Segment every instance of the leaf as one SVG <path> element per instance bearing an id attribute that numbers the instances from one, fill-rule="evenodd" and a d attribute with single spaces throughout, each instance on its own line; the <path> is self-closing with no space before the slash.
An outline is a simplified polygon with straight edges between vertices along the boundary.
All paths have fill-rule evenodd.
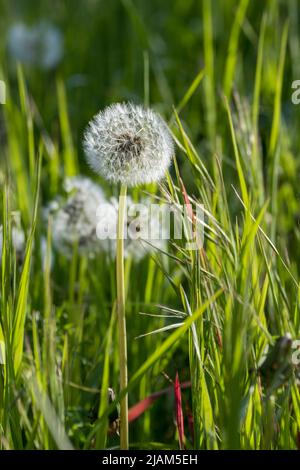
<path id="1" fill-rule="evenodd" d="M 22 359 L 25 323 L 27 306 L 28 290 L 30 275 L 30 268 L 31 256 L 33 244 L 36 225 L 39 194 L 40 185 L 41 165 L 42 159 L 40 155 L 37 167 L 37 183 L 35 197 L 35 204 L 32 225 L 26 248 L 25 259 L 20 281 L 18 292 L 16 309 L 13 324 L 12 341 L 15 375 L 18 375 Z"/>
<path id="2" fill-rule="evenodd" d="M 184 422 L 182 408 L 181 389 L 178 374 L 176 371 L 176 375 L 174 387 L 175 403 L 176 421 L 178 433 L 179 440 L 180 450 L 184 450 L 184 443 L 185 439 L 184 432 Z"/>
<path id="3" fill-rule="evenodd" d="M 129 422 L 130 422 L 134 421 L 146 411 L 147 411 L 154 402 L 161 397 L 173 391 L 173 386 L 171 386 L 166 388 L 159 391 L 153 393 L 134 405 L 130 408 L 128 414 L 128 418 Z M 181 384 L 181 389 L 185 389 L 190 387 L 191 383 L 189 381 Z"/>
<path id="4" fill-rule="evenodd" d="M 199 71 L 199 72 L 183 97 L 177 107 L 177 113 L 179 114 L 180 112 L 186 105 L 190 100 L 193 95 L 201 82 L 204 76 L 205 70 L 203 69 Z"/>

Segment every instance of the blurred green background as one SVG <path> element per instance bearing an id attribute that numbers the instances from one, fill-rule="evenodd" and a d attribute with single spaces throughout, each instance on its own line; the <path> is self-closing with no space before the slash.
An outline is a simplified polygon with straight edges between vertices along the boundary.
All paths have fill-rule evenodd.
<path id="1" fill-rule="evenodd" d="M 267 200 L 271 203 L 260 222 L 285 260 L 294 277 L 298 280 L 300 266 L 299 195 L 300 107 L 291 103 L 292 81 L 300 78 L 300 2 L 296 0 L 150 0 L 52 0 L 40 2 L 27 0 L 0 0 L 0 76 L 7 84 L 7 102 L 0 111 L 0 160 L 3 207 L 2 215 L 5 220 L 5 200 L 9 194 L 11 208 L 21 210 L 23 227 L 28 233 L 34 201 L 36 155 L 43 153 L 40 202 L 41 207 L 61 192 L 63 178 L 80 173 L 90 175 L 82 150 L 83 131 L 89 121 L 99 110 L 116 101 L 131 101 L 153 106 L 168 121 L 180 145 L 176 152 L 180 173 L 189 194 L 207 202 L 208 208 L 231 238 L 236 241 L 235 264 L 231 266 L 223 251 L 208 246 L 208 258 L 213 267 L 212 285 L 231 286 L 230 296 L 238 287 L 238 270 L 242 267 L 244 218 L 237 219 L 242 207 L 231 186 L 240 185 L 224 97 L 229 99 L 244 174 L 251 196 L 251 208 L 256 215 Z M 57 255 L 51 272 L 44 272 L 40 255 L 36 247 L 33 252 L 30 296 L 26 297 L 26 335 L 31 347 L 37 333 L 42 350 L 41 380 L 62 420 L 75 447 L 94 446 L 85 440 L 92 427 L 89 415 L 97 394 L 83 388 L 99 390 L 107 359 L 110 367 L 110 386 L 118 390 L 118 364 L 115 327 L 111 320 L 115 296 L 114 265 L 107 259 L 88 260 L 74 255 L 71 262 Z M 181 286 L 190 294 L 191 306 L 195 296 L 187 262 L 182 266 L 171 258 L 167 266 L 156 266 L 150 257 L 138 265 L 127 266 L 132 280 L 128 288 L 129 373 L 133 374 L 166 337 L 165 333 L 134 341 L 136 336 L 163 326 L 163 321 L 137 315 L 138 311 L 157 312 L 157 303 L 180 309 L 183 304 Z M 266 301 L 266 318 L 260 318 L 270 337 L 283 335 L 289 327 L 296 338 L 299 332 L 298 293 L 290 276 L 272 252 L 263 253 L 255 247 L 251 289 L 246 286 L 235 301 L 238 309 L 241 297 L 249 314 L 248 303 L 261 315 Z M 231 308 L 224 299 L 200 326 L 201 352 L 207 368 L 205 372 L 215 420 L 197 410 L 202 433 L 195 446 L 203 448 L 236 444 L 236 431 L 230 441 L 230 426 L 225 419 L 227 404 L 222 401 L 228 390 L 233 390 L 236 382 L 227 382 L 226 359 L 221 373 L 222 354 L 217 353 L 217 339 L 211 339 Z M 14 378 L 8 398 L 2 389 L 2 427 L 10 448 L 56 448 L 46 424 L 38 425 L 40 404 L 24 378 Z M 47 70 L 24 63 L 18 66 L 7 45 L 10 28 L 18 21 L 31 26 L 44 19 L 58 28 L 63 38 L 63 57 L 53 69 Z M 189 380 L 194 371 L 189 356 L 192 339 L 181 344 L 174 354 L 170 351 L 144 376 L 130 396 L 130 405 L 169 385 L 179 370 L 181 381 Z M 177 447 L 173 400 L 165 396 L 131 426 L 131 440 Z M 257 429 L 256 437 L 243 436 L 238 445 L 245 448 L 294 448 L 300 416 L 294 392 L 295 417 L 292 422 L 293 435 L 287 424 L 278 440 L 269 436 L 259 439 L 265 429 L 273 429 L 273 416 L 265 425 L 256 388 L 257 414 L 247 427 Z M 20 273 L 15 265 L 7 277 L 13 278 L 8 297 L 12 312 L 17 304 Z M 250 372 L 256 366 L 269 336 L 261 335 L 251 346 Z M 253 107 L 262 23 L 265 27 L 257 111 Z M 217 185 L 212 189 L 200 175 L 198 162 L 186 157 L 193 147 Z M 290 413 L 288 393 L 280 395 L 278 402 L 288 423 Z M 38 360 L 28 347 L 22 361 L 24 370 Z M 191 415 L 192 393 L 184 390 L 185 419 Z M 250 378 L 241 374 L 245 400 L 250 398 Z M 8 407 L 20 394 L 23 404 L 11 417 Z M 187 144 L 175 119 L 174 108 L 179 112 L 181 123 L 190 140 Z M 48 231 L 39 218 L 36 230 L 36 242 Z M 268 273 L 268 301 L 256 297 L 261 291 Z M 257 129 L 258 128 L 257 161 L 250 156 Z M 204 283 L 199 288 L 205 300 L 213 290 Z M 117 191 L 99 178 L 95 178 L 110 195 Z M 10 176 L 10 191 L 4 192 L 5 174 Z M 244 401 L 240 398 L 237 416 L 245 412 Z M 219 176 L 216 155 L 220 160 L 223 182 Z M 192 433 L 188 431 L 187 445 L 192 446 Z M 108 444 L 118 445 L 115 435 Z M 173 166 L 171 174 L 175 180 L 177 176 Z"/>

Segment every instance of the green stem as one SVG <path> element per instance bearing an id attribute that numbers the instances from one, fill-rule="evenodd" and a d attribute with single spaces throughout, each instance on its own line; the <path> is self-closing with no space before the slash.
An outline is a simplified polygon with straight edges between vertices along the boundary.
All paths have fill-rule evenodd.
<path id="1" fill-rule="evenodd" d="M 120 386 L 121 391 L 127 387 L 128 378 L 127 367 L 127 344 L 126 327 L 125 304 L 125 293 L 124 270 L 124 226 L 126 203 L 126 197 L 127 187 L 122 184 L 120 191 L 118 214 L 117 239 L 116 264 L 117 278 L 117 310 L 118 314 L 119 336 Z M 129 446 L 128 437 L 128 397 L 127 394 L 121 399 L 120 406 L 120 446 L 121 450 L 127 450 Z"/>

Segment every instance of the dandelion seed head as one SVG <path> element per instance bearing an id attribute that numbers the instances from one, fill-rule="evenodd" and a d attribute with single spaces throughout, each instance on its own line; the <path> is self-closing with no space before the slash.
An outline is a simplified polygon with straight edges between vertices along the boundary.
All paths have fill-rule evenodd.
<path id="1" fill-rule="evenodd" d="M 164 175 L 170 164 L 174 149 L 173 139 L 166 124 L 160 116 L 150 109 L 129 103 L 118 103 L 110 106 L 100 112 L 94 117 L 85 131 L 84 140 L 84 148 L 87 160 L 91 168 L 96 172 L 112 183 L 120 183 L 131 187 L 160 180 Z"/>
<path id="2" fill-rule="evenodd" d="M 72 255 L 74 247 L 77 246 L 79 253 L 92 257 L 98 252 L 103 249 L 101 242 L 97 237 L 96 230 L 96 214 L 98 206 L 104 202 L 105 198 L 102 189 L 95 183 L 88 178 L 82 177 L 73 177 L 66 180 L 64 185 L 67 195 L 66 200 L 55 200 L 50 203 L 44 212 L 46 218 L 52 217 L 52 231 L 53 243 L 56 249 L 68 256 Z"/>
<path id="3" fill-rule="evenodd" d="M 11 26 L 8 33 L 8 49 L 11 55 L 16 59 L 25 64 L 33 66 L 37 66 L 44 69 L 51 69 L 57 66 L 61 59 L 63 54 L 63 46 L 62 35 L 58 29 L 50 23 L 46 21 L 41 21 L 30 27 L 23 23 L 17 23 Z"/>
<path id="4" fill-rule="evenodd" d="M 73 177 L 65 180 L 64 187 L 66 194 L 65 198 L 56 199 L 50 202 L 44 212 L 44 219 L 51 217 L 51 225 L 53 245 L 57 251 L 68 257 L 72 256 L 75 245 L 80 253 L 92 258 L 101 253 L 106 253 L 110 258 L 114 258 L 116 254 L 117 224 L 118 216 L 118 200 L 114 198 L 107 199 L 99 186 L 88 178 L 84 177 Z M 124 229 L 126 234 L 124 242 L 125 247 L 125 257 L 131 257 L 138 262 L 148 254 L 160 250 L 166 251 L 166 238 L 164 234 L 164 227 L 156 216 L 150 198 L 144 198 L 138 205 L 128 196 L 124 225 Z"/>

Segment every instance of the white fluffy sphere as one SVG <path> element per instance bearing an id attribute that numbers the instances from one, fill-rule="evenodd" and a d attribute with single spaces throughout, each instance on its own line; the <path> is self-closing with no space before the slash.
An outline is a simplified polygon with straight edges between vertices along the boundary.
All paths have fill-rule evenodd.
<path id="1" fill-rule="evenodd" d="M 84 139 L 84 148 L 87 160 L 91 168 L 96 172 L 112 183 L 120 183 L 131 187 L 160 180 L 164 175 L 170 164 L 174 149 L 173 139 L 167 126 L 161 117 L 150 109 L 129 103 L 118 103 L 110 106 L 100 112 L 93 118 L 85 132 Z"/>

